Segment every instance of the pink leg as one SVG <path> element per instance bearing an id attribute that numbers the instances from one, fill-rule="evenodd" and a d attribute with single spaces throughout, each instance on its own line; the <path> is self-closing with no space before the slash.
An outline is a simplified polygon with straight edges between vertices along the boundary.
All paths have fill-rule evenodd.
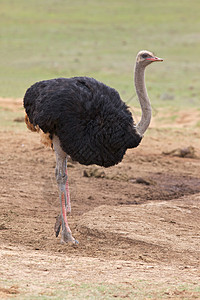
<path id="1" fill-rule="evenodd" d="M 61 242 L 62 243 L 72 242 L 74 244 L 78 244 L 78 241 L 75 240 L 72 235 L 70 228 L 68 224 L 66 213 L 66 196 L 65 191 L 61 193 L 61 207 L 62 225 Z"/>
<path id="2" fill-rule="evenodd" d="M 61 198 L 62 212 L 63 220 L 65 224 L 67 231 L 67 232 L 71 233 L 71 231 L 69 227 L 66 215 L 65 199 L 65 196 L 63 192 Z"/>
<path id="3" fill-rule="evenodd" d="M 65 172 L 67 176 L 66 187 L 67 201 L 67 211 L 65 211 L 70 213 L 71 211 L 71 206 L 70 197 L 69 186 L 68 177 L 67 170 L 67 166 L 66 168 L 66 172 Z"/>

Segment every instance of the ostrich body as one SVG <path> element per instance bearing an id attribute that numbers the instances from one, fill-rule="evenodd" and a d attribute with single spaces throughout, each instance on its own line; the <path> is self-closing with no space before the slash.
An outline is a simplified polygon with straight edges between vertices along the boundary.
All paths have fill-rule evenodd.
<path id="1" fill-rule="evenodd" d="M 37 82 L 28 89 L 24 97 L 24 107 L 26 112 L 25 121 L 29 129 L 33 131 L 42 131 L 46 136 L 48 141 L 54 148 L 56 155 L 56 178 L 59 190 L 59 194 L 61 209 L 61 215 L 55 227 L 57 237 L 62 224 L 61 242 L 68 242 L 77 243 L 71 233 L 67 220 L 67 212 L 71 212 L 67 172 L 67 156 L 69 155 L 74 160 L 82 164 L 87 165 L 95 164 L 106 167 L 113 166 L 121 161 L 127 149 L 137 147 L 150 123 L 151 117 L 151 108 L 145 85 L 144 74 L 146 66 L 155 61 L 162 61 L 162 59 L 156 57 L 153 53 L 144 50 L 139 52 L 136 58 L 135 73 L 135 85 L 142 111 L 142 116 L 140 122 L 136 125 L 127 106 L 121 99 L 117 91 L 94 79 L 86 77 L 60 78 Z"/>

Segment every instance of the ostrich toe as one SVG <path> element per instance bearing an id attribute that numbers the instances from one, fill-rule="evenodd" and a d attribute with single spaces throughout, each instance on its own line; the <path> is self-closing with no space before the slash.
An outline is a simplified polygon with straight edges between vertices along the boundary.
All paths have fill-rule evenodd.
<path id="1" fill-rule="evenodd" d="M 80 243 L 73 237 L 71 233 L 64 229 L 61 234 L 61 244 L 67 243 L 71 243 L 76 245 Z"/>

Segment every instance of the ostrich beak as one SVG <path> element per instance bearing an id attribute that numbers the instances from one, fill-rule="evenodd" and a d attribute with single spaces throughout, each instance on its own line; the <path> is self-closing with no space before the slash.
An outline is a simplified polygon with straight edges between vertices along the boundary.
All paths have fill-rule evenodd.
<path id="1" fill-rule="evenodd" d="M 153 62 L 156 61 L 163 61 L 163 59 L 155 56 L 156 57 L 146 58 L 146 59 Z"/>

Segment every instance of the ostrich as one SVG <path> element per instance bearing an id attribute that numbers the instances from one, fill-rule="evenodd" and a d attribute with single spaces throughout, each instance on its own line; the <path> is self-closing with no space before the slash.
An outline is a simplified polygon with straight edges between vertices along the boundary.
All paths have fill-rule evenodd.
<path id="1" fill-rule="evenodd" d="M 35 131 L 41 131 L 45 137 L 45 142 L 52 146 L 55 151 L 56 157 L 56 166 L 55 173 L 58 186 L 61 210 L 61 214 L 55 226 L 56 237 L 58 235 L 62 225 L 61 240 L 62 243 L 71 242 L 75 244 L 78 243 L 72 235 L 67 219 L 67 212 L 71 211 L 68 182 L 67 169 L 67 157 L 70 156 L 73 160 L 85 165 L 95 164 L 106 167 L 109 167 L 119 163 L 122 159 L 127 149 L 137 147 L 141 140 L 150 123 L 151 117 L 151 107 L 147 92 L 145 85 L 144 75 L 146 66 L 156 61 L 164 61 L 157 57 L 151 52 L 143 50 L 137 54 L 135 68 L 135 84 L 136 92 L 140 102 L 142 113 L 141 121 L 136 125 L 133 120 L 132 115 L 127 106 L 121 99 L 116 90 L 92 78 L 85 77 L 59 78 L 37 82 L 30 87 L 26 92 L 24 97 L 25 119 L 28 129 Z"/>

